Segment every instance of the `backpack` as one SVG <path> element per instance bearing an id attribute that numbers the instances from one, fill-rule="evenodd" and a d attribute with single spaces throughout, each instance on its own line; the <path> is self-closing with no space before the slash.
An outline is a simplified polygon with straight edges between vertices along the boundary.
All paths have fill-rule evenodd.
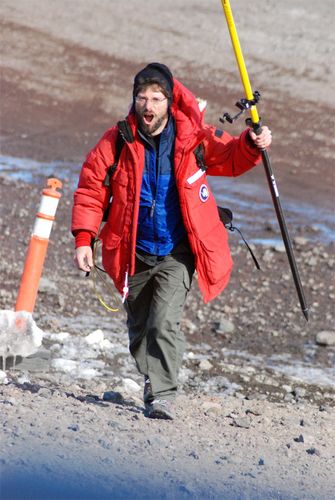
<path id="1" fill-rule="evenodd" d="M 114 163 L 109 166 L 104 181 L 103 185 L 107 187 L 111 187 L 111 180 L 116 170 L 123 147 L 126 142 L 134 142 L 134 138 L 131 130 L 126 120 L 122 120 L 117 123 L 118 128 L 118 132 L 116 140 L 115 149 Z M 229 208 L 218 206 L 219 217 L 221 221 L 227 229 L 233 232 L 236 230 L 240 235 L 243 241 L 247 247 L 255 264 L 256 268 L 260 270 L 259 264 L 252 250 L 239 229 L 232 224 L 233 214 Z M 202 142 L 194 149 L 193 153 L 195 156 L 197 165 L 199 169 L 206 171 L 207 167 L 204 160 L 204 146 Z M 110 206 L 110 202 L 103 215 L 103 222 L 107 222 Z"/>

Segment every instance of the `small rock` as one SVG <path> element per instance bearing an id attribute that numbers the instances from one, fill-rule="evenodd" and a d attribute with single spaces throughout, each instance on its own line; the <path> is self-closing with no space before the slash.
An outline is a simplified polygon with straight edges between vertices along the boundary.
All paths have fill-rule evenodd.
<path id="1" fill-rule="evenodd" d="M 7 405 L 14 406 L 14 405 L 16 402 L 15 398 L 6 398 L 8 399 L 1 400 L 0 403 L 5 404 L 3 405 Z"/>
<path id="2" fill-rule="evenodd" d="M 85 396 L 84 401 L 88 403 L 95 403 L 99 401 L 100 400 L 99 396 L 91 394 L 89 394 Z"/>
<path id="3" fill-rule="evenodd" d="M 208 360 L 205 359 L 200 361 L 199 366 L 200 370 L 205 371 L 207 371 L 214 367 L 213 366 Z"/>
<path id="4" fill-rule="evenodd" d="M 46 388 L 41 388 L 38 392 L 38 396 L 40 397 L 47 398 L 51 398 L 52 394 L 51 390 Z"/>
<path id="5" fill-rule="evenodd" d="M 193 492 L 192 487 L 186 484 L 181 484 L 178 488 L 178 492 L 180 492 L 180 495 L 185 498 L 189 498 L 193 497 Z"/>
<path id="6" fill-rule="evenodd" d="M 122 425 L 117 421 L 109 420 L 108 422 L 107 420 L 107 425 L 111 427 L 113 429 L 118 431 L 122 431 L 127 430 L 122 427 Z"/>
<path id="7" fill-rule="evenodd" d="M 201 407 L 204 411 L 206 414 L 213 413 L 218 414 L 222 412 L 222 408 L 220 404 L 219 403 L 211 402 L 204 402 L 201 406 Z"/>
<path id="8" fill-rule="evenodd" d="M 279 243 L 277 244 L 273 247 L 273 250 L 278 253 L 284 253 L 286 251 L 285 246 L 283 243 Z"/>
<path id="9" fill-rule="evenodd" d="M 234 332 L 235 328 L 235 325 L 230 321 L 226 319 L 222 319 L 218 322 L 215 322 L 213 325 L 216 332 L 217 333 L 230 333 Z"/>
<path id="10" fill-rule="evenodd" d="M 18 377 L 17 380 L 19 384 L 23 384 L 27 383 L 30 384 L 30 380 L 27 374 L 25 373 L 24 373 Z"/>
<path id="11" fill-rule="evenodd" d="M 331 346 L 335 345 L 335 331 L 322 331 L 316 334 L 316 342 L 318 345 Z"/>
<path id="12" fill-rule="evenodd" d="M 206 319 L 205 318 L 204 314 L 202 310 L 198 310 L 197 314 L 196 315 L 197 319 L 201 322 L 202 322 Z"/>
<path id="13" fill-rule="evenodd" d="M 252 392 L 248 394 L 247 394 L 245 399 L 250 400 L 264 400 L 266 399 L 266 395 L 265 394 L 261 394 L 256 392 Z"/>
<path id="14" fill-rule="evenodd" d="M 234 312 L 232 307 L 227 304 L 226 303 L 223 307 L 223 309 L 222 309 L 224 313 L 228 315 L 229 314 L 233 312 Z"/>
<path id="15" fill-rule="evenodd" d="M 297 399 L 304 398 L 306 395 L 306 389 L 305 389 L 302 387 L 295 387 L 292 392 L 295 398 Z"/>
<path id="16" fill-rule="evenodd" d="M 243 417 L 237 417 L 239 418 L 234 418 L 232 424 L 230 424 L 236 427 L 248 429 L 250 428 L 250 422 L 249 418 Z"/>
<path id="17" fill-rule="evenodd" d="M 294 238 L 293 241 L 297 246 L 303 246 L 307 244 L 308 242 L 307 238 L 300 236 L 298 236 Z"/>
<path id="18" fill-rule="evenodd" d="M 302 434 L 300 434 L 299 437 L 295 438 L 294 437 L 294 441 L 300 443 L 304 443 L 304 438 Z"/>
<path id="19" fill-rule="evenodd" d="M 284 450 L 284 453 L 286 457 L 291 458 L 292 456 L 292 450 L 290 447 L 289 449 L 287 445 Z"/>
<path id="20" fill-rule="evenodd" d="M 306 450 L 306 451 L 309 455 L 313 455 L 320 456 L 320 453 L 316 448 L 312 447 Z"/>
<path id="21" fill-rule="evenodd" d="M 158 449 L 162 449 L 166 447 L 167 445 L 167 441 L 162 437 L 152 435 L 150 438 L 148 438 L 146 442 L 148 446 L 152 447 L 156 447 Z"/>
<path id="22" fill-rule="evenodd" d="M 315 267 L 317 265 L 318 261 L 317 257 L 313 256 L 309 258 L 306 262 L 307 265 L 311 267 Z"/>
<path id="23" fill-rule="evenodd" d="M 264 229 L 265 231 L 274 233 L 275 231 L 275 227 L 271 223 L 267 221 L 264 225 Z"/>
<path id="24" fill-rule="evenodd" d="M 20 386 L 23 391 L 28 391 L 34 394 L 40 392 L 38 391 L 42 388 L 37 384 L 26 382 L 25 382 Z"/>
<path id="25" fill-rule="evenodd" d="M 272 261 L 274 257 L 274 256 L 273 252 L 269 249 L 266 249 L 263 256 L 263 261 L 268 263 Z"/>
<path id="26" fill-rule="evenodd" d="M 49 279 L 45 277 L 43 277 L 40 279 L 39 286 L 39 293 L 44 293 L 52 295 L 57 295 L 58 293 L 58 289 L 56 284 Z"/>
<path id="27" fill-rule="evenodd" d="M 76 432 L 77 431 L 79 430 L 79 425 L 77 424 L 73 424 L 69 426 L 68 425 L 68 429 Z"/>
<path id="28" fill-rule="evenodd" d="M 262 466 L 265 465 L 265 462 L 263 458 L 260 458 L 258 464 L 258 465 Z"/>
<path id="29" fill-rule="evenodd" d="M 99 439 L 98 442 L 102 447 L 103 448 L 107 450 L 109 450 L 111 447 L 110 443 L 109 443 L 103 439 Z"/>
<path id="30" fill-rule="evenodd" d="M 64 397 L 65 395 L 66 394 L 62 392 L 57 389 L 53 390 L 53 396 L 57 398 L 58 397 Z"/>
<path id="31" fill-rule="evenodd" d="M 110 391 L 103 393 L 103 400 L 106 401 L 111 402 L 115 404 L 123 404 L 124 402 L 124 398 L 120 392 Z"/>
<path id="32" fill-rule="evenodd" d="M 194 451 L 193 450 L 190 454 L 189 452 L 189 456 L 197 460 L 199 459 L 199 455 Z"/>
<path id="33" fill-rule="evenodd" d="M 187 330 L 188 332 L 188 333 L 192 334 L 196 332 L 198 329 L 197 325 L 191 321 L 192 320 L 185 318 L 182 323 L 183 325 L 183 329 Z"/>
<path id="34" fill-rule="evenodd" d="M 257 410 L 250 409 L 246 409 L 245 413 L 248 415 L 248 414 L 250 415 L 257 416 L 261 416 L 261 413 Z"/>
<path id="35" fill-rule="evenodd" d="M 104 341 L 104 335 L 101 329 L 98 329 L 96 330 L 85 337 L 85 341 L 90 345 L 99 344 Z"/>
<path id="36" fill-rule="evenodd" d="M 287 393 L 284 397 L 284 399 L 283 397 L 284 402 L 290 402 L 294 401 L 294 399 L 293 394 L 289 393 Z"/>
<path id="37" fill-rule="evenodd" d="M 141 390 L 141 387 L 133 380 L 129 378 L 125 378 L 124 380 L 123 378 L 122 384 L 126 391 L 131 392 L 137 392 Z"/>

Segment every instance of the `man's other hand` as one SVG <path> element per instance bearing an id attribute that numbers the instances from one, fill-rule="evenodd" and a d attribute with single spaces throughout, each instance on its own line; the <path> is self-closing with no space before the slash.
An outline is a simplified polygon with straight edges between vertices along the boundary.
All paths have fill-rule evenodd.
<path id="1" fill-rule="evenodd" d="M 74 262 L 77 267 L 81 270 L 86 272 L 90 272 L 93 267 L 93 255 L 92 248 L 89 246 L 81 246 L 76 248 L 74 258 Z"/>

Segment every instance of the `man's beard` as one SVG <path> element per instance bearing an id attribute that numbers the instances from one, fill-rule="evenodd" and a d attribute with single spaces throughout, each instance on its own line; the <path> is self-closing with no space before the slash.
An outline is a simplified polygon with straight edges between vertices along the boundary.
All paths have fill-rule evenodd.
<path id="1" fill-rule="evenodd" d="M 148 136 L 150 136 L 154 134 L 162 125 L 166 117 L 154 117 L 151 123 L 145 123 L 141 115 L 139 113 L 138 115 L 138 119 L 139 127 L 142 133 Z"/>

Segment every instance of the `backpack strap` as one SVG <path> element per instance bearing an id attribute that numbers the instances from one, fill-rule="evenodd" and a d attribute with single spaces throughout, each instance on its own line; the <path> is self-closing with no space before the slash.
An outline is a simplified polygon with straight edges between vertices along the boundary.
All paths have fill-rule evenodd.
<path id="1" fill-rule="evenodd" d="M 193 152 L 195 156 L 197 165 L 200 170 L 205 171 L 207 170 L 207 166 L 205 165 L 204 158 L 204 147 L 203 143 L 200 143 L 194 150 Z"/>
<path id="2" fill-rule="evenodd" d="M 134 138 L 130 127 L 127 120 L 122 120 L 117 123 L 118 131 L 115 145 L 115 149 L 114 162 L 109 167 L 106 174 L 104 181 L 104 186 L 108 187 L 110 186 L 110 182 L 117 167 L 122 150 L 125 143 L 126 142 L 130 143 L 134 142 Z"/>
<path id="3" fill-rule="evenodd" d="M 111 180 L 116 170 L 123 147 L 126 142 L 130 143 L 134 142 L 134 137 L 131 129 L 126 119 L 117 123 L 118 129 L 115 145 L 115 149 L 114 162 L 109 167 L 106 174 L 103 184 L 105 186 L 111 188 Z M 108 218 L 110 206 L 110 203 L 109 203 L 103 215 L 102 221 L 106 222 Z"/>
<path id="4" fill-rule="evenodd" d="M 122 120 L 117 123 L 118 129 L 120 134 L 122 135 L 124 142 L 133 143 L 135 139 L 134 138 L 131 128 L 127 120 L 125 119 L 126 120 Z"/>

